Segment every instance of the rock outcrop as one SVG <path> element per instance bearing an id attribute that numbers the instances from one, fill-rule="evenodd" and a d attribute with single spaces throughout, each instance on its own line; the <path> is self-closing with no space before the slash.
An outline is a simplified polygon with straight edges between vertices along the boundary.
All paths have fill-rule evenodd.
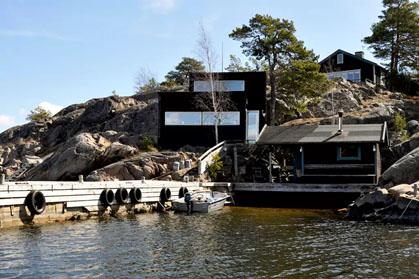
<path id="1" fill-rule="evenodd" d="M 419 180 L 416 184 L 416 192 L 414 184 L 401 184 L 388 189 L 382 188 L 378 188 L 374 191 L 362 196 L 358 199 L 349 207 L 348 218 L 356 220 L 385 221 L 384 222 L 400 223 L 419 224 L 419 196 L 417 191 L 419 187 Z"/>
<path id="2" fill-rule="evenodd" d="M 412 183 L 415 181 L 419 180 L 419 147 L 413 150 L 404 156 L 392 165 L 384 172 L 380 178 L 379 185 L 387 187 L 403 183 Z"/>
<path id="3" fill-rule="evenodd" d="M 149 153 L 143 153 L 133 157 L 107 165 L 92 172 L 86 177 L 87 180 L 94 181 L 125 180 L 138 180 L 143 178 L 150 179 L 158 177 L 173 171 L 173 163 L 177 161 L 179 162 L 189 159 L 196 161 L 195 153 L 173 152 L 151 152 Z M 175 175 L 169 176 L 175 178 Z M 181 177 L 177 178 L 181 180 Z"/>
<path id="4" fill-rule="evenodd" d="M 144 101 L 140 96 L 124 97 L 113 96 L 106 98 L 94 99 L 82 104 L 71 105 L 44 122 L 32 122 L 19 126 L 11 128 L 0 134 L 0 163 L 2 170 L 10 179 L 31 180 L 74 180 L 80 174 L 86 175 L 95 170 L 124 159 L 132 157 L 141 152 L 139 147 L 143 136 L 149 136 L 156 141 L 157 129 L 157 104 L 155 99 Z"/>

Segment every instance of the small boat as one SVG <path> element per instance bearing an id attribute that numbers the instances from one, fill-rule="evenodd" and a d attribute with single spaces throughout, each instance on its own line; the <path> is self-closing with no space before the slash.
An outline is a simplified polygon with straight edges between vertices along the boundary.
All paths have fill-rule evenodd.
<path id="1" fill-rule="evenodd" d="M 226 200 L 229 196 L 228 194 L 222 192 L 212 191 L 207 191 L 201 190 L 199 191 L 195 191 L 190 194 L 192 205 L 191 211 L 194 212 L 206 213 L 221 209 L 224 207 Z M 187 207 L 184 196 L 183 198 L 176 199 L 172 201 L 172 206 L 174 211 L 181 212 L 187 212 Z"/>

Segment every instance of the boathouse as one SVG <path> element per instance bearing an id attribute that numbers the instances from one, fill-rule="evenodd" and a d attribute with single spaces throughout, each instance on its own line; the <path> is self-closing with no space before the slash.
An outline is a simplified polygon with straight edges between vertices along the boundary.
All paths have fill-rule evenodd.
<path id="1" fill-rule="evenodd" d="M 269 182 L 307 184 L 344 184 L 375 185 L 381 174 L 381 146 L 387 143 L 387 124 L 365 124 L 343 125 L 340 117 L 338 125 L 305 125 L 286 127 L 288 126 L 265 126 L 262 131 L 257 141 L 258 145 L 270 145 L 269 160 Z M 274 154 L 278 148 L 289 153 L 288 159 L 276 161 Z"/>
<path id="2" fill-rule="evenodd" d="M 376 84 L 382 85 L 385 74 L 385 69 L 378 64 L 364 58 L 364 52 L 362 51 L 355 52 L 355 54 L 350 53 L 340 49 L 339 49 L 334 52 L 325 58 L 319 63 L 321 67 L 320 71 L 328 74 L 329 79 L 340 77 L 355 82 L 364 82 L 367 80 Z"/>
<path id="3" fill-rule="evenodd" d="M 225 72 L 221 73 L 193 73 L 190 77 L 189 91 L 183 92 L 159 92 L 159 118 L 158 143 L 161 147 L 172 148 L 177 148 L 187 145 L 208 147 L 216 145 L 214 127 L 216 119 L 211 100 L 211 85 L 209 81 L 209 74 L 213 77 L 213 86 L 217 99 L 224 103 L 219 107 L 220 114 L 218 126 L 219 141 L 254 142 L 265 123 L 266 97 L 266 72 Z"/>

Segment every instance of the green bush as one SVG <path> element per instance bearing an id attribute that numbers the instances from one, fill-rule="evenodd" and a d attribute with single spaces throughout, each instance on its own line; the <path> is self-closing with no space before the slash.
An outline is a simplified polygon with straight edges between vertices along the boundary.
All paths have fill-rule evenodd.
<path id="1" fill-rule="evenodd" d="M 218 154 L 216 154 L 213 158 L 213 159 L 212 163 L 208 165 L 208 170 L 207 168 L 210 177 L 211 177 L 212 180 L 216 180 L 218 174 L 224 167 L 223 162 L 220 155 Z"/>
<path id="2" fill-rule="evenodd" d="M 410 139 L 409 138 L 408 133 L 406 129 L 407 127 L 407 123 L 406 118 L 402 115 L 400 113 L 396 112 L 393 119 L 394 127 L 395 131 L 400 134 L 402 141 Z"/>
<path id="3" fill-rule="evenodd" d="M 155 150 L 154 142 L 152 138 L 149 136 L 142 136 L 140 139 L 139 144 L 139 148 L 144 151 L 151 151 Z"/>
<path id="4" fill-rule="evenodd" d="M 38 107 L 31 111 L 26 118 L 29 121 L 40 122 L 44 122 L 48 120 L 52 116 L 50 112 L 41 107 L 38 106 Z"/>

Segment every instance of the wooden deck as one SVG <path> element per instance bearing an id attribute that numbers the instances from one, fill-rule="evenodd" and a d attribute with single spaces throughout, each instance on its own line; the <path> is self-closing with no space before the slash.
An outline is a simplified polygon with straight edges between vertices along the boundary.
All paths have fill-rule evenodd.
<path id="1" fill-rule="evenodd" d="M 288 183 L 233 183 L 233 192 L 238 192 L 242 191 L 251 192 L 269 192 L 308 193 L 363 193 L 368 192 L 375 188 L 376 184 L 310 184 Z"/>

